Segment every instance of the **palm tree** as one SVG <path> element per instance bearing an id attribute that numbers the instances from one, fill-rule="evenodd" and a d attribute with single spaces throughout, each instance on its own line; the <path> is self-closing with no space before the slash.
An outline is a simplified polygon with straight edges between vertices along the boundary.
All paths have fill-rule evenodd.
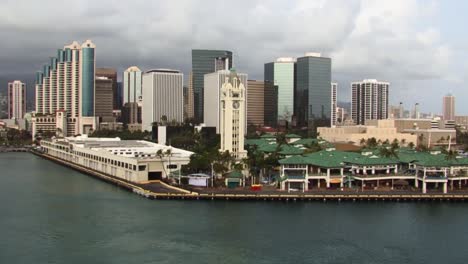
<path id="1" fill-rule="evenodd" d="M 448 160 L 455 160 L 457 157 L 457 152 L 453 150 L 447 150 L 446 148 L 442 148 L 442 153 L 445 154 L 445 159 Z"/>
<path id="2" fill-rule="evenodd" d="M 363 137 L 360 141 L 360 145 L 363 146 L 366 144 L 366 141 Z"/>
<path id="3" fill-rule="evenodd" d="M 406 143 L 406 139 L 402 138 L 404 139 L 401 139 L 401 144 L 403 147 Z"/>
<path id="4" fill-rule="evenodd" d="M 277 133 L 276 136 L 276 141 L 278 145 L 288 144 L 287 143 L 286 135 L 283 133 Z"/>
<path id="5" fill-rule="evenodd" d="M 371 137 L 373 138 L 368 138 L 366 142 L 366 147 L 369 148 L 374 148 L 379 145 L 379 142 L 375 139 L 377 138 Z"/>
<path id="6" fill-rule="evenodd" d="M 384 147 L 380 149 L 380 154 L 382 157 L 391 158 L 393 157 L 398 158 L 398 156 L 394 148 L 388 148 Z"/>
<path id="7" fill-rule="evenodd" d="M 399 148 L 400 147 L 399 144 L 398 140 L 396 139 L 392 142 L 391 147 L 394 151 L 395 150 Z"/>
<path id="8" fill-rule="evenodd" d="M 304 145 L 304 147 L 307 149 L 303 152 L 306 153 L 312 153 L 317 152 L 323 149 L 322 148 L 315 140 L 314 142 L 313 142 L 309 144 Z"/>

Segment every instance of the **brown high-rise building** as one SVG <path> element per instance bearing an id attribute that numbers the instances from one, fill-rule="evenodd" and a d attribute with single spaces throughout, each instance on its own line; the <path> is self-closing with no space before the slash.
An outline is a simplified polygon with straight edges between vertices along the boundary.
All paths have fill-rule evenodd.
<path id="1" fill-rule="evenodd" d="M 252 80 L 248 80 L 247 91 L 247 125 L 262 126 L 264 125 L 264 107 L 265 93 L 264 95 L 265 88 L 264 81 Z"/>
<path id="2" fill-rule="evenodd" d="M 95 84 L 95 116 L 99 117 L 101 122 L 111 122 L 115 121 L 113 115 L 113 90 L 112 92 L 113 86 L 113 80 L 105 77 L 96 77 Z"/>
<path id="3" fill-rule="evenodd" d="M 443 97 L 443 119 L 446 120 L 455 120 L 455 98 L 453 95 L 449 94 L 447 94 L 447 95 Z"/>
<path id="4" fill-rule="evenodd" d="M 117 88 L 117 73 L 116 69 L 112 68 L 96 68 L 96 77 L 106 77 L 111 80 L 112 80 L 112 108 L 115 109 L 120 109 L 122 105 L 119 105 L 118 95 Z"/>
<path id="5" fill-rule="evenodd" d="M 141 107 L 137 104 L 139 103 L 127 103 L 123 106 L 122 110 L 122 114 L 121 118 L 123 123 L 127 125 L 130 124 L 140 124 L 142 123 L 141 112 Z"/>

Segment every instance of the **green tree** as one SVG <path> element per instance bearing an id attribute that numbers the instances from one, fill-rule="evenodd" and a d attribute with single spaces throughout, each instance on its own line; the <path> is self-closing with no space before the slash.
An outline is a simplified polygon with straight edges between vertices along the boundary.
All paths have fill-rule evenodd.
<path id="1" fill-rule="evenodd" d="M 363 146 L 367 145 L 366 144 L 366 141 L 363 137 L 360 141 L 360 145 Z"/>
<path id="2" fill-rule="evenodd" d="M 304 145 L 304 146 L 306 149 L 304 151 L 305 154 L 310 153 L 312 153 L 317 152 L 322 150 L 322 148 L 318 142 L 316 141 L 314 141 L 309 144 Z"/>
<path id="3" fill-rule="evenodd" d="M 376 139 L 377 138 L 371 137 L 373 138 L 368 138 L 366 142 L 366 147 L 369 148 L 374 148 L 378 146 L 379 144 Z"/>

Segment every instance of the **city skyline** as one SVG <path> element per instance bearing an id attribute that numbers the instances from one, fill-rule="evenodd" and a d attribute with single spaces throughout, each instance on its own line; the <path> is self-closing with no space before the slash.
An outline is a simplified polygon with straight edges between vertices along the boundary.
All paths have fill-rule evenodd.
<path id="1" fill-rule="evenodd" d="M 368 78 L 383 79 L 392 83 L 393 92 L 390 103 L 395 104 L 401 101 L 406 105 L 413 105 L 415 96 L 423 89 L 428 96 L 419 101 L 422 112 L 440 112 L 440 98 L 449 91 L 457 97 L 468 96 L 468 92 L 463 87 L 467 78 L 462 60 L 467 55 L 463 48 L 464 40 L 456 32 L 463 23 L 451 23 L 453 15 L 464 10 L 467 4 L 448 5 L 441 1 L 393 1 L 380 4 L 364 1 L 300 1 L 293 4 L 277 2 L 264 3 L 253 1 L 239 2 L 236 8 L 242 7 L 246 12 L 241 20 L 233 16 L 238 12 L 219 12 L 224 5 L 223 1 L 206 3 L 206 8 L 200 8 L 196 1 L 182 2 L 132 3 L 132 8 L 142 13 L 136 18 L 125 12 L 129 8 L 125 4 L 114 6 L 104 2 L 97 4 L 86 2 L 74 3 L 68 14 L 59 14 L 51 20 L 45 19 L 45 14 L 26 12 L 11 16 L 8 12 L 22 6 L 22 0 L 4 4 L 5 15 L 0 18 L 3 28 L 5 52 L 1 55 L 0 76 L 5 79 L 10 73 L 34 77 L 29 74 L 42 65 L 57 45 L 77 39 L 81 41 L 90 38 L 101 48 L 97 67 L 115 67 L 119 73 L 131 65 L 136 65 L 145 70 L 159 67 L 179 69 L 188 77 L 191 68 L 190 53 L 193 48 L 232 50 L 236 68 L 249 74 L 252 79 L 263 80 L 263 64 L 283 56 L 298 57 L 307 51 L 320 52 L 333 60 L 333 80 L 339 84 L 340 101 L 350 101 L 349 87 L 351 82 Z M 234 34 L 244 41 L 230 43 L 225 36 Z M 36 38 L 35 42 L 19 41 L 26 35 Z M 468 106 L 460 105 L 459 114 L 468 114 Z M 68 3 L 49 1 L 49 5 L 59 7 Z M 302 24 L 319 24 L 324 26 L 308 29 Z M 175 15 L 182 5 L 187 12 Z M 214 20 L 219 21 L 217 28 L 209 24 Z M 27 3 L 32 11 L 37 3 Z M 133 44 L 134 48 L 128 50 L 127 45 Z M 62 19 L 65 15 L 76 19 Z M 133 21 L 141 25 L 135 28 Z M 243 26 L 247 19 L 249 27 Z M 153 9 L 158 13 L 147 12 Z M 37 34 L 45 31 L 49 34 Z M 15 76 L 11 79 L 23 79 Z M 54 27 L 54 31 L 47 30 Z M 293 38 L 297 41 L 288 41 Z"/>

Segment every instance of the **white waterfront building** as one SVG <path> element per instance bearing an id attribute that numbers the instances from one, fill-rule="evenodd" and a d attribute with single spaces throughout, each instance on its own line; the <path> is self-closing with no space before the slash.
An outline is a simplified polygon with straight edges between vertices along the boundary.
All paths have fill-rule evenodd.
<path id="1" fill-rule="evenodd" d="M 48 155 L 91 169 L 132 182 L 142 183 L 151 180 L 155 180 L 166 178 L 171 174 L 179 173 L 182 166 L 189 163 L 192 152 L 181 149 L 140 140 L 121 140 L 118 138 L 89 138 L 85 135 L 80 136 L 63 138 L 57 138 L 41 141 L 42 150 Z"/>
<path id="2" fill-rule="evenodd" d="M 165 116 L 169 122 L 170 121 L 183 122 L 183 75 L 180 71 L 167 69 L 154 69 L 146 72 L 143 76 L 143 90 L 142 119 L 142 129 L 145 130 L 151 131 L 152 123 L 155 122 L 161 122 L 162 117 Z"/>

